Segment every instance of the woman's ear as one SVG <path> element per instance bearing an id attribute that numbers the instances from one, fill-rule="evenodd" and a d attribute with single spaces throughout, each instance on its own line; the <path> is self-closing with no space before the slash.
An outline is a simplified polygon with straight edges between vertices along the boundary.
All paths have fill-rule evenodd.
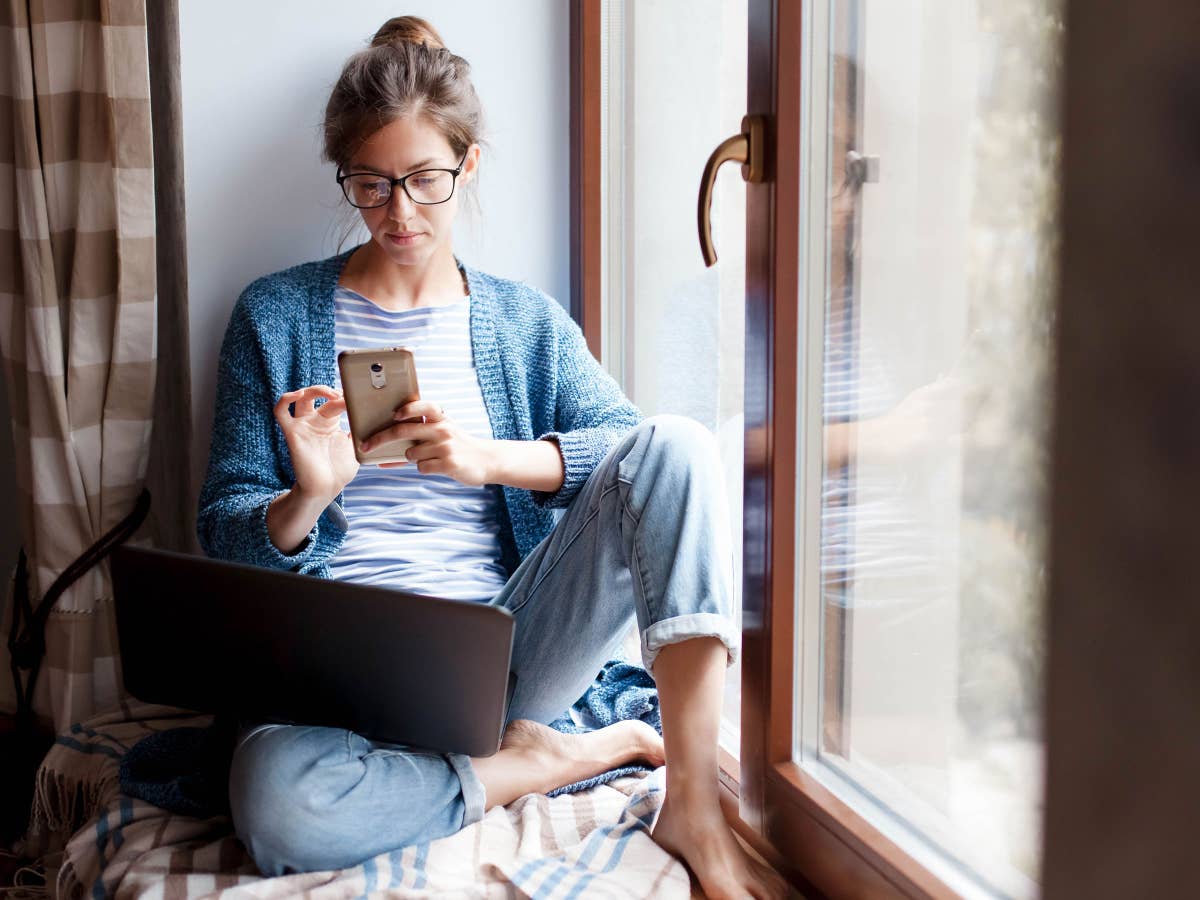
<path id="1" fill-rule="evenodd" d="M 462 172 L 459 177 L 460 182 L 464 185 L 469 183 L 475 178 L 480 161 L 481 155 L 481 147 L 477 144 L 472 144 L 468 149 L 464 159 Z"/>

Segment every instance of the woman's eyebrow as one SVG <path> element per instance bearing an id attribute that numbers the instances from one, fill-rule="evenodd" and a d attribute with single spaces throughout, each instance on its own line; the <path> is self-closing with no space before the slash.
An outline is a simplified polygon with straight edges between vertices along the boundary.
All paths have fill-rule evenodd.
<path id="1" fill-rule="evenodd" d="M 415 163 L 408 167 L 403 171 L 410 172 L 419 171 L 423 169 L 436 166 L 438 161 L 433 158 L 428 158 Z M 354 172 L 368 172 L 374 174 L 386 174 L 385 172 L 368 166 L 356 163 L 352 163 L 348 166 L 347 171 Z"/>

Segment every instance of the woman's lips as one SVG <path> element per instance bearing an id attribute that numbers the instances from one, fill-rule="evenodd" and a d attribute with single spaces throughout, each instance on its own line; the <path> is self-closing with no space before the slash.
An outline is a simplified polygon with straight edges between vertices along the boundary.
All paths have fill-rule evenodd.
<path id="1" fill-rule="evenodd" d="M 415 233 L 386 233 L 386 237 L 395 245 L 400 246 L 407 246 L 412 244 L 422 237 L 422 233 L 417 232 Z"/>

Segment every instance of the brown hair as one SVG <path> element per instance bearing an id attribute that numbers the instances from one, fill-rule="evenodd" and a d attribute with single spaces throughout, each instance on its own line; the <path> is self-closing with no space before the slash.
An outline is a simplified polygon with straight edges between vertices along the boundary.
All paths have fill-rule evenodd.
<path id="1" fill-rule="evenodd" d="M 466 60 L 448 51 L 437 31 L 424 20 L 410 15 L 390 19 L 379 28 L 368 47 L 348 58 L 328 101 L 324 122 L 324 159 L 345 168 L 364 140 L 380 128 L 404 117 L 422 118 L 438 129 L 446 138 L 456 155 L 461 157 L 472 144 L 479 142 L 482 125 L 481 105 L 469 77 L 470 67 Z"/>

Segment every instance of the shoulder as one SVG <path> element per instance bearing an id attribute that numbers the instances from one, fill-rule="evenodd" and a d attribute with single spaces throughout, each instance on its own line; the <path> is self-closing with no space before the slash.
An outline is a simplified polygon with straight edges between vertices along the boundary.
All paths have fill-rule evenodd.
<path id="1" fill-rule="evenodd" d="M 576 326 L 563 305 L 540 289 L 527 283 L 494 275 L 464 265 L 474 302 L 482 302 L 494 311 L 495 324 L 499 330 L 510 331 L 528 337 L 553 337 Z"/>
<path id="2" fill-rule="evenodd" d="M 257 278 L 246 287 L 238 298 L 235 314 L 239 313 L 251 321 L 276 324 L 301 317 L 309 311 L 310 301 L 332 291 L 345 260 L 351 251 L 327 258 L 303 263 Z"/>

